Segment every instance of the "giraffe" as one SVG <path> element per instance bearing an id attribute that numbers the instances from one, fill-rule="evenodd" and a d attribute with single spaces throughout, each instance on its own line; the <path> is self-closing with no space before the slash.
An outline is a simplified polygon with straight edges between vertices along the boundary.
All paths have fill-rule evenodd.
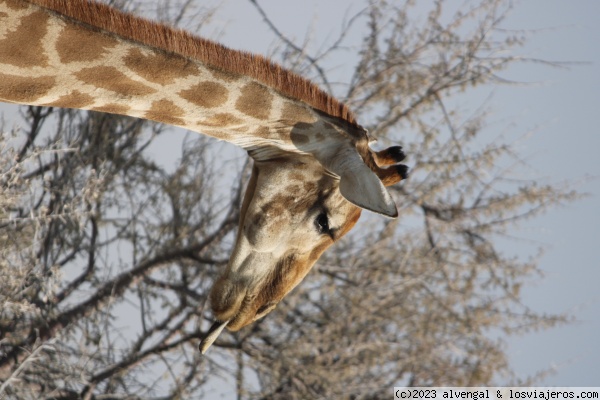
<path id="1" fill-rule="evenodd" d="M 253 161 L 252 173 L 243 199 L 235 244 L 227 266 L 214 283 L 209 296 L 214 322 L 202 338 L 199 349 L 204 353 L 224 328 L 236 331 L 271 312 L 282 298 L 300 283 L 324 251 L 353 228 L 364 209 L 393 218 L 397 216 L 397 209 L 386 187 L 406 178 L 408 168 L 400 163 L 405 157 L 401 147 L 395 146 L 376 152 L 369 147 L 372 139 L 346 106 L 307 80 L 260 56 L 233 50 L 182 31 L 128 14 L 90 0 L 0 0 L 0 102 L 91 110 L 141 118 L 177 126 L 232 143 L 246 150 Z"/>

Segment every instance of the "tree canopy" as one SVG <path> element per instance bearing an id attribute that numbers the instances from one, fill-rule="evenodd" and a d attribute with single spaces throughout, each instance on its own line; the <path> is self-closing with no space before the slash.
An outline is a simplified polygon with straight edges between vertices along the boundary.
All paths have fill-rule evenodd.
<path id="1" fill-rule="evenodd" d="M 488 106 L 464 112 L 455 99 L 483 86 L 511 84 L 501 74 L 514 63 L 532 62 L 517 53 L 526 35 L 502 29 L 513 3 L 506 0 L 468 1 L 458 10 L 445 1 L 432 1 L 426 15 L 415 12 L 416 2 L 368 2 L 363 10 L 341 22 L 341 33 L 315 52 L 288 39 L 257 1 L 251 0 L 278 42 L 278 62 L 312 79 L 350 105 L 363 125 L 383 143 L 403 143 L 411 170 L 411 179 L 390 189 L 401 213 L 396 221 L 366 214 L 354 230 L 325 254 L 305 280 L 269 316 L 236 333 L 223 333 L 204 357 L 196 349 L 211 317 L 206 298 L 231 249 L 250 160 L 198 134 L 187 134 L 176 162 L 167 166 L 150 148 L 157 139 L 176 134 L 170 127 L 141 120 L 93 112 L 31 107 L 19 107 L 20 119 L 4 114 L 0 153 L 0 395 L 21 399 L 196 398 L 210 395 L 217 382 L 224 382 L 241 398 L 386 398 L 394 385 L 476 386 L 493 384 L 501 377 L 520 383 L 507 360 L 505 342 L 507 335 L 544 329 L 567 320 L 565 315 L 539 315 L 521 302 L 520 287 L 541 273 L 535 257 L 524 259 L 502 251 L 498 241 L 522 221 L 576 198 L 577 194 L 557 184 L 541 184 L 518 173 L 525 165 L 509 139 L 487 135 Z M 157 0 L 157 11 L 181 25 L 198 16 L 198 2 Z M 350 81 L 334 85 L 328 65 L 339 54 L 351 51 L 357 55 Z M 360 26 L 363 41 L 350 44 L 346 33 Z M 117 3 L 134 9 L 140 5 L 131 0 Z"/>

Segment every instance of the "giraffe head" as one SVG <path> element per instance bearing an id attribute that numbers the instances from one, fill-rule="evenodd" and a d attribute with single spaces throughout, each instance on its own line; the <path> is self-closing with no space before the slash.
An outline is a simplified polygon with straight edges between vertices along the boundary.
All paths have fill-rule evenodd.
<path id="1" fill-rule="evenodd" d="M 224 328 L 235 331 L 263 317 L 275 308 L 279 301 L 303 279 L 325 250 L 352 229 L 360 217 L 363 208 L 393 217 L 397 215 L 396 208 L 384 186 L 395 183 L 407 176 L 407 168 L 403 165 L 394 165 L 388 169 L 381 166 L 395 164 L 405 158 L 401 148 L 396 146 L 380 152 L 371 152 L 365 135 L 361 140 L 351 140 L 342 146 L 338 137 L 335 146 L 319 145 L 321 152 L 311 148 L 311 154 L 297 154 L 262 148 L 249 154 L 255 159 L 251 177 L 242 206 L 240 222 L 235 247 L 225 271 L 214 284 L 210 296 L 212 311 L 216 320 L 199 347 L 203 354 Z M 323 151 L 330 146 L 333 150 Z"/>

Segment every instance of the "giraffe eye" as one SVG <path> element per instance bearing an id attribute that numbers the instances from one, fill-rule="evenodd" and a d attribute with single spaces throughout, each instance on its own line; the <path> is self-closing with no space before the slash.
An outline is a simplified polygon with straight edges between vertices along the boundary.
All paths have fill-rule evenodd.
<path id="1" fill-rule="evenodd" d="M 324 234 L 328 234 L 330 230 L 328 217 L 326 213 L 323 212 L 319 214 L 318 215 L 315 220 L 315 225 L 319 233 Z"/>

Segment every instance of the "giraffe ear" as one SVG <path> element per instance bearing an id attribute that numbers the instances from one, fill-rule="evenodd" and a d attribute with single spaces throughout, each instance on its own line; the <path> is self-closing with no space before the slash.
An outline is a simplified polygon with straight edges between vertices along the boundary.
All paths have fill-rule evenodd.
<path id="1" fill-rule="evenodd" d="M 397 208 L 393 200 L 381 181 L 377 176 L 364 162 L 354 146 L 340 146 L 326 156 L 321 157 L 320 162 L 329 170 L 340 177 L 339 189 L 344 198 L 358 207 L 393 218 L 398 216 Z"/>
<path id="2" fill-rule="evenodd" d="M 350 202 L 364 209 L 384 215 L 393 218 L 398 216 L 396 205 L 381 181 L 374 172 L 363 163 L 350 170 L 349 170 L 340 175 L 340 191 L 343 197 Z"/>

